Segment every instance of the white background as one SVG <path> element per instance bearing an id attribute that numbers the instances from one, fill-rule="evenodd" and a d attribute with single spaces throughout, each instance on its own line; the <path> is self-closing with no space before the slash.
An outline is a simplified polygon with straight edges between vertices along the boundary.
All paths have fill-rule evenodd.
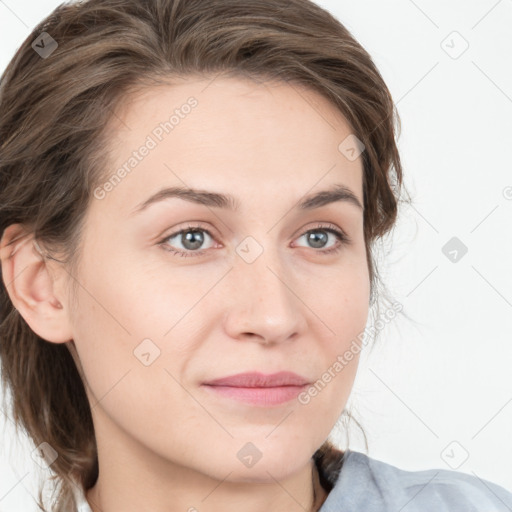
<path id="1" fill-rule="evenodd" d="M 409 470 L 433 468 L 454 469 L 493 481 L 512 491 L 512 333 L 512 166 L 510 159 L 512 137 L 512 0 L 458 1 L 424 0 L 360 1 L 324 0 L 316 2 L 332 11 L 371 54 L 390 89 L 403 122 L 399 143 L 407 186 L 413 196 L 413 206 L 403 209 L 382 274 L 394 297 L 414 321 L 399 317 L 384 327 L 378 347 L 368 356 L 365 351 L 349 404 L 368 435 L 370 456 Z M 29 495 L 36 490 L 37 479 L 27 443 L 17 444 L 9 420 L 2 435 L 0 458 L 0 511 L 36 510 Z M 52 0 L 24 1 L 0 0 L 0 70 L 4 69 L 13 54 L 35 25 L 60 3 Z M 455 263 L 442 253 L 442 248 L 452 237 L 458 237 L 469 251 Z M 354 427 L 349 448 L 364 451 L 361 438 Z"/>

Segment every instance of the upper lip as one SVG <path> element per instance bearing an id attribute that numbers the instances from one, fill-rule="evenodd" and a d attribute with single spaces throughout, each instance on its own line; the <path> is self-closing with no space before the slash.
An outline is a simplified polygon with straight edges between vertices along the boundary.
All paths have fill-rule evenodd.
<path id="1" fill-rule="evenodd" d="M 206 385 L 226 386 L 237 387 L 268 387 L 291 386 L 302 386 L 309 383 L 307 379 L 295 373 L 287 371 L 283 371 L 273 374 L 264 374 L 260 372 L 251 372 L 241 373 L 205 382 Z"/>

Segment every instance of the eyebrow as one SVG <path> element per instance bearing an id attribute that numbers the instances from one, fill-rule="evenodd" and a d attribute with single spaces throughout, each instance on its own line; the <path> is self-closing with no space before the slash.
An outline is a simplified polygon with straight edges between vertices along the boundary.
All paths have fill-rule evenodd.
<path id="1" fill-rule="evenodd" d="M 138 205 L 131 211 L 130 215 L 134 215 L 144 210 L 152 204 L 171 198 L 178 198 L 198 204 L 210 207 L 226 209 L 233 211 L 238 211 L 240 206 L 239 201 L 232 195 L 190 188 L 178 187 L 170 187 L 160 190 Z M 364 208 L 356 195 L 346 186 L 337 184 L 330 188 L 305 197 L 294 207 L 303 210 L 310 210 L 318 208 L 334 202 L 345 202 L 354 206 L 364 212 Z"/>

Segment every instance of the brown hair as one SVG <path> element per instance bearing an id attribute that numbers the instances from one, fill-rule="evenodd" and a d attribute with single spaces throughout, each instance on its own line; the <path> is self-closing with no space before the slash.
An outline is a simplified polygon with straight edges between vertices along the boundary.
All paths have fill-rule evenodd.
<path id="1" fill-rule="evenodd" d="M 105 174 L 109 140 L 107 126 L 117 108 L 131 91 L 167 81 L 174 76 L 213 75 L 220 73 L 305 85 L 328 99 L 339 109 L 363 144 L 364 233 L 373 305 L 379 278 L 371 247 L 395 225 L 402 184 L 402 169 L 395 139 L 401 123 L 391 95 L 368 53 L 335 17 L 309 0 L 88 0 L 78 3 L 63 3 L 35 28 L 19 48 L 2 75 L 0 87 L 0 235 L 13 223 L 22 223 L 45 248 L 58 252 L 72 277 L 79 257 L 81 227 L 92 193 Z M 85 491 L 94 485 L 98 475 L 97 450 L 91 413 L 82 380 L 67 345 L 47 342 L 35 334 L 12 305 L 4 282 L 0 286 L 0 352 L 3 387 L 11 392 L 13 419 L 26 430 L 36 446 L 46 441 L 59 455 L 51 467 L 59 484 L 56 512 L 76 510 L 72 496 L 74 481 Z M 315 460 L 322 468 L 335 466 L 341 453 L 328 440 L 315 454 Z M 46 31 L 59 45 L 44 58 L 31 45 Z M 333 483 L 330 469 L 320 475 L 324 486 L 330 489 Z M 44 509 L 40 490 L 39 507 Z"/>

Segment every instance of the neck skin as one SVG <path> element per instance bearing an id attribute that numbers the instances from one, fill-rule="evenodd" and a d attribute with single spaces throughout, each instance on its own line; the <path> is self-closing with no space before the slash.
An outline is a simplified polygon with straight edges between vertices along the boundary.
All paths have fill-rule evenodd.
<path id="1" fill-rule="evenodd" d="M 299 471 L 286 479 L 268 484 L 224 481 L 215 479 L 186 467 L 176 465 L 162 458 L 119 430 L 105 432 L 106 425 L 103 421 L 96 432 L 99 460 L 99 476 L 95 485 L 86 492 L 86 498 L 93 512 L 137 512 L 141 510 L 150 510 L 154 512 L 239 512 L 241 503 L 245 512 L 259 512 L 270 509 L 274 512 L 317 512 L 329 493 L 321 486 L 315 463 L 311 458 L 307 465 Z M 108 438 L 108 446 L 101 442 Z"/>

